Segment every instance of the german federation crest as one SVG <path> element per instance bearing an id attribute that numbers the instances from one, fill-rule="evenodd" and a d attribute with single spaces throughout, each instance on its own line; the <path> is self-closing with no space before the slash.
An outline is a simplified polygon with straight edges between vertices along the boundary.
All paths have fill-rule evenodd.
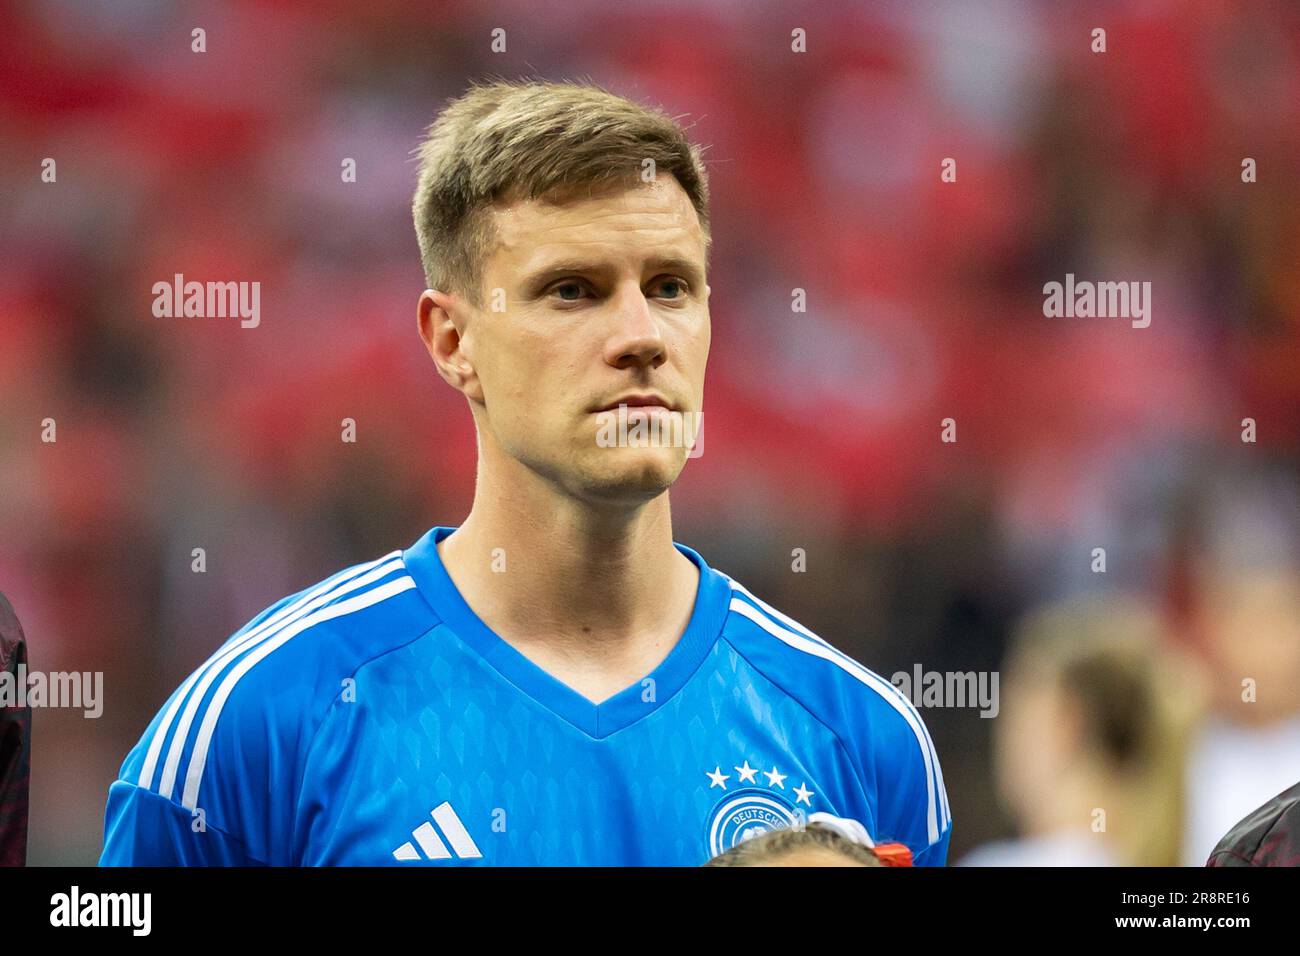
<path id="1" fill-rule="evenodd" d="M 710 859 L 743 841 L 775 829 L 794 826 L 804 820 L 802 812 L 797 810 L 780 794 L 759 788 L 746 788 L 727 795 L 713 808 L 708 821 L 708 838 Z"/>
<path id="2" fill-rule="evenodd" d="M 705 773 L 710 782 L 708 790 L 719 789 L 723 794 L 708 815 L 706 827 L 706 838 L 711 858 L 746 840 L 779 828 L 805 825 L 807 817 L 804 807 L 812 808 L 816 794 L 805 780 L 787 790 L 787 780 L 800 779 L 782 772 L 775 766 L 769 771 L 751 767 L 747 759 L 742 766 L 734 767 L 735 774 L 724 772 L 720 765 Z M 729 785 L 734 777 L 740 788 L 732 790 Z M 785 796 L 787 791 L 796 797 L 793 803 Z"/>

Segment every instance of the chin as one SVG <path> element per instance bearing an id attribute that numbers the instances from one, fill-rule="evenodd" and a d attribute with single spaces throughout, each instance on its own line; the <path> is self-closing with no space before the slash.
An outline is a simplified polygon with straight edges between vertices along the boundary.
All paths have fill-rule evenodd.
<path id="1" fill-rule="evenodd" d="M 682 471 L 685 460 L 681 449 L 643 449 L 624 448 L 607 450 L 615 460 L 600 461 L 579 480 L 591 496 L 606 500 L 616 500 L 637 503 L 651 500 L 668 490 Z"/>

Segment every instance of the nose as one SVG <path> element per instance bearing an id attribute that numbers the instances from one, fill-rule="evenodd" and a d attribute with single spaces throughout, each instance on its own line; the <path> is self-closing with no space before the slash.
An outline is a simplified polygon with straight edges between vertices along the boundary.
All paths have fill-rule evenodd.
<path id="1" fill-rule="evenodd" d="M 614 326 L 606 344 L 606 361 L 615 368 L 647 367 L 655 370 L 667 360 L 667 350 L 660 323 L 641 289 L 634 283 L 629 283 L 618 292 L 613 313 Z"/>

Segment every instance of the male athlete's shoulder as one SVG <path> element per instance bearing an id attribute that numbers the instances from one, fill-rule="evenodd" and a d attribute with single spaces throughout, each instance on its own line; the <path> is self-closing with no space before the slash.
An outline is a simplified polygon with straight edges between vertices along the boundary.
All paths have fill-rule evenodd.
<path id="1" fill-rule="evenodd" d="M 279 864 L 290 860 L 269 858 L 282 851 L 294 813 L 293 798 L 316 733 L 334 704 L 348 697 L 350 680 L 363 665 L 423 636 L 438 620 L 418 591 L 399 550 L 384 557 L 349 567 L 266 608 L 226 640 L 166 701 L 127 758 L 110 790 L 103 861 L 141 864 L 206 862 Z M 197 827 L 213 834 L 197 852 L 188 840 L 164 835 Z"/>
<path id="2" fill-rule="evenodd" d="M 854 767 L 863 790 L 875 807 L 879 840 L 896 840 L 909 844 L 918 864 L 944 862 L 952 821 L 937 752 L 920 713 L 897 687 L 758 597 L 730 576 L 722 574 L 730 588 L 729 612 L 722 636 L 740 657 L 835 735 Z"/>

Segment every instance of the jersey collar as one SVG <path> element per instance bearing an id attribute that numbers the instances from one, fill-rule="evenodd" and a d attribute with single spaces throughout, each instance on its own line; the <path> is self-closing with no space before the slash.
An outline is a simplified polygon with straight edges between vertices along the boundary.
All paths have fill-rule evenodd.
<path id="1" fill-rule="evenodd" d="M 698 567 L 700 578 L 693 611 L 687 628 L 669 654 L 650 674 L 597 704 L 544 671 L 490 629 L 470 607 L 450 579 L 435 545 L 457 529 L 452 527 L 435 526 L 403 553 L 406 568 L 435 613 L 465 644 L 505 678 L 542 707 L 558 715 L 592 737 L 604 738 L 651 714 L 675 696 L 700 666 L 716 641 L 728 611 L 730 588 L 724 577 L 711 569 L 696 551 L 674 541 L 674 546 Z"/>

